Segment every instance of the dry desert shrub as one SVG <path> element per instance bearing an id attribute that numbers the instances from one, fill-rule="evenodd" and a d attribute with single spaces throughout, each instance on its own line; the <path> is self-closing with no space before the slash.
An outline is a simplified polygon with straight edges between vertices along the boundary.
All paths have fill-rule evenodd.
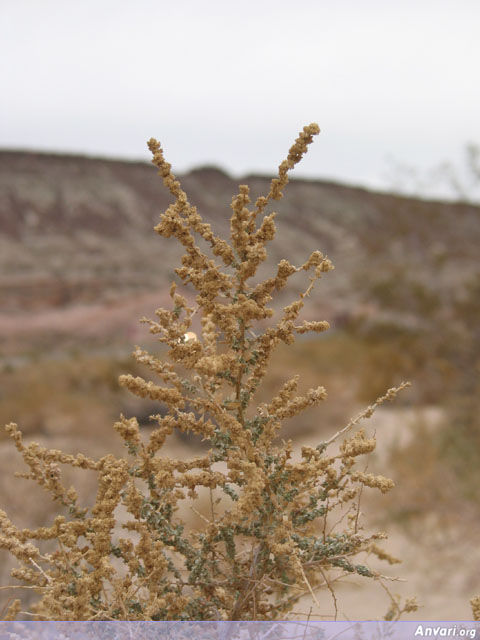
<path id="1" fill-rule="evenodd" d="M 407 383 L 392 389 L 316 448 L 304 446 L 296 459 L 292 442 L 279 440 L 283 422 L 326 399 L 326 389 L 320 385 L 297 395 L 298 376 L 290 377 L 267 403 L 255 405 L 255 394 L 267 374 L 270 359 L 278 343 L 293 344 L 296 335 L 328 330 L 327 321 L 298 321 L 300 313 L 317 280 L 334 268 L 329 259 L 317 250 L 299 267 L 283 258 L 272 277 L 255 283 L 257 268 L 267 259 L 267 244 L 275 238 L 275 213 L 265 213 L 270 201 L 281 199 L 290 171 L 300 160 L 320 128 L 314 123 L 303 128 L 267 193 L 250 208 L 249 188 L 242 184 L 232 202 L 230 243 L 215 235 L 188 200 L 156 140 L 149 140 L 153 161 L 174 199 L 154 229 L 165 238 L 175 237 L 186 250 L 176 273 L 183 284 L 193 286 L 197 293 L 194 306 L 171 285 L 172 309 L 157 309 L 155 320 L 143 319 L 167 351 L 164 358 L 137 348 L 133 356 L 156 376 L 156 382 L 123 374 L 119 383 L 138 396 L 158 402 L 164 409 L 151 419 L 157 424 L 148 439 L 141 432 L 136 418 L 121 417 L 114 427 L 126 445 L 125 457 L 105 456 L 98 460 L 25 443 L 15 423 L 5 427 L 29 469 L 21 476 L 39 483 L 58 504 L 59 514 L 51 525 L 34 530 L 20 529 L 0 510 L 0 544 L 20 562 L 11 574 L 39 596 L 28 612 L 22 611 L 20 600 L 15 600 L 4 615 L 7 619 L 29 615 L 38 620 L 272 620 L 290 616 L 300 598 L 310 595 L 319 611 L 331 605 L 336 614 L 336 582 L 350 573 L 375 580 L 389 593 L 384 576 L 369 566 L 368 557 L 397 562 L 377 544 L 386 534 L 365 532 L 361 522 L 360 499 L 365 486 L 388 492 L 394 483 L 386 477 L 369 473 L 357 463 L 375 449 L 375 439 L 358 426 L 382 402 L 393 399 Z M 98 473 L 98 489 L 93 507 L 80 506 L 76 490 L 62 483 L 62 464 Z M 194 433 L 208 443 L 208 451 L 190 459 L 173 459 L 162 455 L 162 446 L 174 430 Z M 285 307 L 277 322 L 267 323 L 275 313 L 268 305 L 274 293 L 284 288 L 292 274 L 309 273 L 309 282 L 298 298 Z M 386 619 L 397 619 L 403 611 L 415 611 L 413 599 L 402 606 L 393 595 Z M 199 527 L 189 526 L 182 518 L 185 505 L 198 512 Z M 198 335 L 192 331 L 194 315 L 199 322 Z M 209 250 L 204 252 L 197 242 L 200 237 Z M 206 496 L 209 509 L 199 510 Z"/>

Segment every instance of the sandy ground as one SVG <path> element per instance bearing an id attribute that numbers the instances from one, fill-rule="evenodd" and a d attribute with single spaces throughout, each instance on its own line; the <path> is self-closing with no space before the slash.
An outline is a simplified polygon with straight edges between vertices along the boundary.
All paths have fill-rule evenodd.
<path id="1" fill-rule="evenodd" d="M 391 566 L 384 562 L 375 564 L 384 574 L 399 579 L 383 581 L 392 594 L 400 594 L 403 598 L 416 596 L 421 607 L 417 612 L 404 615 L 404 620 L 467 620 L 471 618 L 469 599 L 480 592 L 479 570 L 480 564 L 480 550 L 475 530 L 476 513 L 464 513 L 455 526 L 444 527 L 434 512 L 423 518 L 417 528 L 408 532 L 400 526 L 392 524 L 379 526 L 378 518 L 369 517 L 370 507 L 378 509 L 378 500 L 370 504 L 368 497 L 362 503 L 365 531 L 387 530 L 389 538 L 380 544 L 392 555 L 402 559 L 402 563 Z M 426 407 L 421 410 L 380 408 L 371 420 L 365 422 L 368 432 L 376 431 L 378 447 L 371 461 L 371 472 L 387 474 L 384 469 L 392 448 L 407 444 L 414 435 L 415 426 L 420 416 L 433 430 L 442 418 L 441 413 L 434 407 Z M 18 458 L 12 454 L 13 448 L 11 442 L 2 442 L 0 446 L 0 463 L 2 467 L 2 508 L 16 516 L 15 521 L 20 526 L 27 526 L 31 519 L 49 521 L 52 515 L 45 511 L 36 488 L 31 489 L 31 483 L 13 478 L 11 473 L 19 467 Z M 378 582 L 358 576 L 336 586 L 338 620 L 382 619 L 389 607 L 389 597 Z M 307 596 L 296 607 L 300 618 L 304 618 L 310 613 L 312 619 L 333 619 L 335 609 L 331 595 L 327 590 L 318 592 L 319 609 Z M 96 446 L 79 438 L 58 437 L 48 441 L 48 446 L 70 451 L 87 451 Z M 179 440 L 172 439 L 165 450 L 170 456 L 181 457 L 191 454 Z M 3 552 L 0 556 L 0 582 L 4 585 L 9 583 L 7 557 Z M 86 495 L 96 490 L 93 476 L 84 484 L 82 493 Z M 298 446 L 318 444 L 318 439 L 311 435 L 298 442 Z M 117 454 L 122 448 L 119 443 Z M 4 592 L 1 599 L 4 603 Z"/>
<path id="2" fill-rule="evenodd" d="M 402 615 L 402 620 L 470 620 L 472 615 L 469 601 L 471 597 L 480 593 L 480 548 L 475 528 L 479 518 L 473 508 L 460 514 L 455 525 L 443 523 L 441 514 L 430 512 L 408 531 L 402 526 L 382 522 L 379 528 L 377 517 L 370 517 L 370 502 L 368 496 L 362 503 L 365 531 L 384 530 L 389 537 L 379 545 L 395 557 L 402 560 L 401 564 L 389 565 L 385 562 L 374 565 L 383 574 L 399 580 L 384 580 L 384 584 L 393 595 L 399 594 L 403 603 L 405 598 L 416 597 L 420 607 L 417 612 Z M 415 428 L 419 421 L 433 431 L 441 422 L 443 415 L 438 407 L 424 407 L 420 409 L 396 409 L 382 407 L 377 410 L 372 418 L 363 422 L 368 433 L 376 432 L 377 449 L 371 456 L 371 467 L 368 471 L 388 476 L 388 462 L 391 452 L 408 444 L 415 436 Z M 389 607 L 390 598 L 381 585 L 373 580 L 357 576 L 349 579 L 336 590 L 338 614 L 338 620 L 382 619 Z M 319 597 L 321 608 L 313 605 L 311 613 L 313 619 L 316 614 L 330 620 L 335 609 L 331 595 L 327 592 L 320 592 Z M 308 614 L 312 605 L 311 598 L 305 598 L 297 609 Z M 381 498 L 376 498 L 373 506 L 378 509 Z M 392 491 L 401 492 L 402 488 L 400 484 Z M 310 438 L 303 444 L 314 444 L 314 440 Z"/>

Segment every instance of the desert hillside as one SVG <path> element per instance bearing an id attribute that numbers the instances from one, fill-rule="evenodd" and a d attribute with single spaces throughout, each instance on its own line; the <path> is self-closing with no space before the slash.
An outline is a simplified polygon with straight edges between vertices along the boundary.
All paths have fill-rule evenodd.
<path id="1" fill-rule="evenodd" d="M 151 164 L 61 155 L 2 151 L 0 155 L 0 293 L 2 313 L 32 309 L 63 308 L 82 303 L 97 303 L 126 293 L 160 290 L 169 282 L 178 252 L 175 242 L 168 242 L 152 233 L 152 228 L 172 199 Z M 475 272 L 480 235 L 480 208 L 471 205 L 415 200 L 326 182 L 292 178 L 283 200 L 275 204 L 279 233 L 272 249 L 271 262 L 277 260 L 287 252 L 292 262 L 300 262 L 310 249 L 318 248 L 328 255 L 339 268 L 335 275 L 324 282 L 323 303 L 350 310 L 368 289 L 397 276 L 412 282 L 427 295 L 443 297 L 452 286 L 457 287 Z M 181 177 L 182 184 L 191 201 L 220 234 L 227 233 L 231 211 L 229 205 L 241 182 L 250 185 L 253 198 L 268 191 L 269 177 L 251 175 L 235 180 L 218 168 L 206 166 Z M 400 315 L 415 314 L 416 309 L 399 309 Z"/>

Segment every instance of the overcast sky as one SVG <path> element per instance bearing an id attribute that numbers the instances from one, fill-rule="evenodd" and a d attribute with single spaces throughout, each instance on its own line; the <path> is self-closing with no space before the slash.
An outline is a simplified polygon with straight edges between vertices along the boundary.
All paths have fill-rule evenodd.
<path id="1" fill-rule="evenodd" d="M 273 173 L 304 123 L 317 122 L 322 131 L 295 174 L 375 187 L 390 186 L 393 162 L 426 171 L 446 160 L 460 165 L 467 142 L 480 143 L 480 0 L 216 0 L 0 0 L 0 62 L 1 68 L 0 147 L 68 152 L 124 158 L 149 159 L 146 140 L 154 135 L 164 146 L 167 159 L 178 173 L 206 163 L 220 165 L 236 177 L 249 172 Z"/>

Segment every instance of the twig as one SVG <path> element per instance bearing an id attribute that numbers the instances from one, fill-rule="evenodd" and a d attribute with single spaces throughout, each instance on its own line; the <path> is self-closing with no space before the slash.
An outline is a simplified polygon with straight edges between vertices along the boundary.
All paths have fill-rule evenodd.
<path id="1" fill-rule="evenodd" d="M 31 558 L 29 558 L 30 562 L 36 567 L 45 578 L 49 584 L 52 580 L 51 579 L 37 563 Z"/>
<path id="2" fill-rule="evenodd" d="M 304 632 L 302 639 L 303 640 L 305 640 L 306 633 L 312 610 L 312 608 L 311 606 L 307 617 L 307 618 L 305 627 Z"/>
<path id="3" fill-rule="evenodd" d="M 45 586 L 40 586 L 20 585 L 9 585 L 5 586 L 0 586 L 0 590 L 7 589 L 36 589 L 34 590 L 41 589 L 47 589 L 47 587 Z"/>
<path id="4" fill-rule="evenodd" d="M 360 512 L 360 506 L 362 494 L 364 486 L 365 485 L 361 484 L 359 492 L 358 497 L 357 507 L 355 517 L 355 525 L 354 530 L 356 534 L 358 531 L 358 523 Z"/>
<path id="5" fill-rule="evenodd" d="M 337 619 L 338 613 L 337 601 L 335 593 L 329 582 L 327 577 L 321 568 L 318 569 L 322 575 L 324 579 L 328 589 L 331 593 L 334 604 L 334 608 L 335 612 L 334 617 L 334 621 L 338 620 Z"/>
<path id="6" fill-rule="evenodd" d="M 380 397 L 371 405 L 361 412 L 344 427 L 335 434 L 328 440 L 321 443 L 325 446 L 328 446 L 340 436 L 348 431 L 364 418 L 369 418 L 380 405 L 387 399 L 391 399 L 397 395 L 402 390 L 407 387 L 411 386 L 411 382 L 402 382 L 399 386 L 389 389 L 385 395 Z"/>
<path id="7" fill-rule="evenodd" d="M 301 562 L 297 558 L 298 562 L 298 565 L 302 574 L 304 580 L 313 599 L 316 605 L 320 608 L 320 604 L 318 601 L 310 584 L 303 569 Z"/>
<path id="8" fill-rule="evenodd" d="M 211 524 L 211 522 L 193 506 L 188 507 L 205 522 L 208 524 Z"/>

